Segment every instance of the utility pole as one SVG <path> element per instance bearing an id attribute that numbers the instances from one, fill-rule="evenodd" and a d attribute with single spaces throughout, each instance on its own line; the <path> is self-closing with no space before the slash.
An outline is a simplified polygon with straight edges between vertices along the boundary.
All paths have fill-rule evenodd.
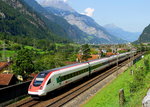
<path id="1" fill-rule="evenodd" d="M 119 62 L 118 61 L 118 55 L 119 53 L 117 51 L 117 76 L 118 74 L 119 63 L 118 65 Z"/>
<path id="2" fill-rule="evenodd" d="M 124 106 L 126 99 L 125 101 L 124 89 L 120 89 L 119 92 L 119 106 L 122 107 Z"/>

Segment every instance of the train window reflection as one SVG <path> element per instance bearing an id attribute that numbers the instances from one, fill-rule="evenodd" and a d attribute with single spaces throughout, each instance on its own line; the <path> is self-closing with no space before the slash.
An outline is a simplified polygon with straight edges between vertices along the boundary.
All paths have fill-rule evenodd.
<path id="1" fill-rule="evenodd" d="M 33 84 L 35 86 L 40 86 L 41 85 L 43 81 L 35 80 Z"/>

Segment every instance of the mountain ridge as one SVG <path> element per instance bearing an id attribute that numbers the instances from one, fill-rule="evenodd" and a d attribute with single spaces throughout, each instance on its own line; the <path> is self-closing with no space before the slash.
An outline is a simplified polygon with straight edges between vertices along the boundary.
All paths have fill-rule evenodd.
<path id="1" fill-rule="evenodd" d="M 146 27 L 145 28 L 140 36 L 137 41 L 134 42 L 137 43 L 150 43 L 150 24 Z"/>
<path id="2" fill-rule="evenodd" d="M 42 19 L 44 17 L 42 17 L 37 13 L 36 13 L 31 9 L 21 0 L 1 0 L 0 7 L 0 28 L 0 34 L 1 38 L 15 41 L 20 43 L 20 42 L 24 44 L 28 43 L 28 45 L 33 45 L 33 41 L 31 40 L 36 39 L 40 40 L 44 39 L 44 41 L 55 42 L 69 42 L 69 39 L 60 36 L 56 34 L 50 29 L 47 26 L 48 21 L 46 24 Z M 60 33 L 65 35 L 65 32 L 61 31 L 63 32 Z M 57 29 L 59 29 L 58 27 Z M 30 42 L 29 40 L 30 38 Z"/>
<path id="3" fill-rule="evenodd" d="M 90 36 L 83 32 L 75 26 L 70 25 L 66 20 L 58 16 L 57 16 L 50 11 L 48 11 L 44 8 L 40 6 L 42 5 L 39 5 L 36 1 L 32 0 L 33 1 L 28 0 L 24 0 L 27 4 L 37 12 L 38 12 L 44 16 L 49 20 L 57 24 L 63 28 L 66 33 L 67 33 L 70 38 L 71 39 L 75 42 L 80 43 L 92 43 L 87 40 L 89 39 L 85 37 Z"/>
<path id="4" fill-rule="evenodd" d="M 119 43 L 123 43 L 124 41 L 108 33 L 103 27 L 99 25 L 91 18 L 87 16 L 83 15 L 80 14 L 70 8 L 66 11 L 57 8 L 47 9 L 42 7 L 34 0 L 0 0 L 2 1 L 0 9 L 0 18 L 3 20 L 0 20 L 0 25 L 1 23 L 0 29 L 1 33 L 9 35 L 11 35 L 7 38 L 11 39 L 10 36 L 12 35 L 15 37 L 19 37 L 20 39 L 24 37 L 27 38 L 26 42 L 29 38 L 34 39 L 46 39 L 47 41 L 56 42 L 68 42 L 73 41 L 77 43 L 81 43 L 100 44 L 108 44 Z M 30 40 L 30 44 L 34 44 Z"/>
<path id="5" fill-rule="evenodd" d="M 110 33 L 114 35 L 127 41 L 132 42 L 136 40 L 137 40 L 141 33 L 142 32 L 130 32 L 123 29 L 113 24 L 106 24 L 108 25 L 104 25 L 104 28 Z"/>
<path id="6" fill-rule="evenodd" d="M 60 0 L 44 0 L 46 1 L 39 2 L 37 3 L 42 4 L 40 5 L 47 7 L 45 6 L 50 6 L 51 7 L 60 9 L 66 11 L 75 12 L 75 10 L 66 3 L 64 1 Z"/>
<path id="7" fill-rule="evenodd" d="M 69 23 L 72 25 L 76 26 L 77 27 L 82 31 L 86 33 L 92 37 L 96 37 L 94 44 L 95 43 L 100 43 L 98 42 L 109 43 L 107 44 L 112 43 L 125 43 L 125 41 L 119 38 L 112 35 L 105 30 L 105 28 L 104 28 L 95 22 L 91 17 L 77 13 L 76 11 L 68 11 L 67 9 L 67 11 L 57 8 L 57 6 L 59 7 L 58 5 L 56 6 L 51 6 L 52 4 L 54 5 L 56 4 L 53 4 L 52 0 L 48 2 L 50 3 L 49 7 L 48 4 L 45 6 L 44 7 L 47 11 L 51 12 L 56 15 L 62 17 Z M 105 40 L 107 42 L 102 41 Z M 101 39 L 102 39 L 104 40 L 101 41 Z M 100 41 L 97 40 L 99 39 Z M 56 0 L 58 1 L 60 0 Z"/>

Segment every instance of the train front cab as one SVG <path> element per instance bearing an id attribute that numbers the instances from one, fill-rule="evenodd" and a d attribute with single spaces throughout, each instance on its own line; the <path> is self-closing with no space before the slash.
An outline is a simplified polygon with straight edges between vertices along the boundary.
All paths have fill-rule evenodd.
<path id="1" fill-rule="evenodd" d="M 46 88 L 45 84 L 47 79 L 46 77 L 48 73 L 39 73 L 34 79 L 31 83 L 28 90 L 28 94 L 32 96 L 45 96 L 46 94 L 45 88 Z M 51 82 L 52 81 L 48 81 L 49 85 Z"/>

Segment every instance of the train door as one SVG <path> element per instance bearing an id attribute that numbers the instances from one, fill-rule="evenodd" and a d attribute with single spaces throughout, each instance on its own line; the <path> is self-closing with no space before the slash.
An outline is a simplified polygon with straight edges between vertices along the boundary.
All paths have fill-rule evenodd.
<path id="1" fill-rule="evenodd" d="M 52 90 L 52 82 L 51 78 L 50 78 L 47 83 L 46 86 L 46 91 L 47 93 Z"/>
<path id="2" fill-rule="evenodd" d="M 46 85 L 47 89 L 46 87 L 47 92 L 49 92 L 55 89 L 56 85 L 54 84 L 56 84 L 54 80 L 55 76 L 52 76 L 48 81 Z"/>

